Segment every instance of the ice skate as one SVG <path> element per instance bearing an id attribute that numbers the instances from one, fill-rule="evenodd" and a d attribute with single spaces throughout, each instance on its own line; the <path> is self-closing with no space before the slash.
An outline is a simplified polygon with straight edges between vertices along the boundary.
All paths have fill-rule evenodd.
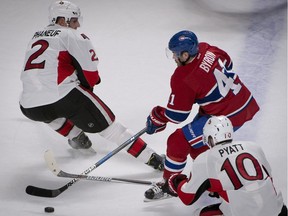
<path id="1" fill-rule="evenodd" d="M 166 192 L 165 191 L 164 187 L 163 189 L 164 184 L 164 180 L 161 182 L 156 183 L 152 188 L 151 188 L 146 191 L 145 192 L 145 197 L 144 202 L 150 202 L 157 201 L 170 198 L 174 197 L 172 196 Z"/>
<path id="2" fill-rule="evenodd" d="M 70 146 L 74 149 L 81 150 L 83 149 L 88 150 L 94 153 L 96 153 L 96 152 L 92 147 L 92 143 L 86 134 L 82 131 L 78 136 L 71 139 L 68 139 L 68 142 Z"/>
<path id="3" fill-rule="evenodd" d="M 147 165 L 152 167 L 157 170 L 162 171 L 164 170 L 165 155 L 161 155 L 161 156 L 155 153 L 153 153 L 150 158 L 148 162 L 146 163 Z"/>

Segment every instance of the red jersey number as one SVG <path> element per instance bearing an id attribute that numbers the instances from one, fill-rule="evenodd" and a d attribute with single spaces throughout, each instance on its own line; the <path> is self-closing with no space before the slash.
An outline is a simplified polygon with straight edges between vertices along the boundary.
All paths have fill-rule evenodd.
<path id="1" fill-rule="evenodd" d="M 43 54 L 48 47 L 49 47 L 49 43 L 47 41 L 43 40 L 39 40 L 32 44 L 31 49 L 38 45 L 39 45 L 39 47 L 28 59 L 25 65 L 25 67 L 24 71 L 32 69 L 43 69 L 45 66 L 45 60 L 41 62 L 37 63 L 38 62 L 32 62 L 35 60 L 42 54 Z"/>
<path id="2" fill-rule="evenodd" d="M 38 45 L 39 45 L 39 47 L 28 59 L 25 65 L 24 71 L 34 69 L 43 69 L 45 66 L 45 60 L 44 60 L 41 62 L 35 62 L 37 58 L 45 52 L 49 46 L 49 43 L 45 40 L 41 40 L 34 42 L 31 47 L 31 49 Z M 91 61 L 98 61 L 98 57 L 96 56 L 96 52 L 92 49 L 91 49 L 88 51 L 92 54 L 91 57 Z"/>
<path id="3" fill-rule="evenodd" d="M 252 155 L 248 153 L 245 153 L 238 155 L 235 160 L 235 163 L 237 170 L 235 170 L 228 157 L 223 164 L 221 168 L 221 171 L 225 170 L 235 189 L 236 190 L 242 187 L 243 185 L 239 179 L 239 175 L 243 178 L 249 181 L 260 180 L 264 179 L 263 178 L 263 173 L 261 167 L 261 166 L 256 158 Z M 253 165 L 254 169 L 255 169 L 254 174 L 250 174 L 247 172 L 247 168 L 245 168 L 245 164 L 244 162 L 245 160 Z"/>
<path id="4" fill-rule="evenodd" d="M 91 49 L 88 51 L 92 54 L 91 59 L 93 61 L 98 61 L 98 57 L 96 56 L 96 52 L 92 49 Z"/>

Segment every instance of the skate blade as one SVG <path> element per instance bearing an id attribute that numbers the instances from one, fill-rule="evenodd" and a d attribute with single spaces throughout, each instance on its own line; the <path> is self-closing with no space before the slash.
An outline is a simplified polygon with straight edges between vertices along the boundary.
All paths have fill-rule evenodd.
<path id="1" fill-rule="evenodd" d="M 82 154 L 89 155 L 96 155 L 97 153 L 95 149 L 91 147 L 87 149 L 78 149 L 76 150 L 82 153 Z"/>
<path id="2" fill-rule="evenodd" d="M 174 197 L 168 194 L 164 194 L 164 196 L 160 198 L 154 199 L 149 199 L 145 197 L 143 201 L 146 202 L 152 202 L 164 200 L 169 199 Z"/>

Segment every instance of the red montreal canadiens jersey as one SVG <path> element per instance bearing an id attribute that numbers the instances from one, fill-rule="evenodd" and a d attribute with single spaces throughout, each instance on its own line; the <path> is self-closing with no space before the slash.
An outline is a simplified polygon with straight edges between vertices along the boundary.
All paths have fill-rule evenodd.
<path id="1" fill-rule="evenodd" d="M 79 77 L 79 73 L 83 74 L 87 83 L 85 87 L 93 87 L 100 80 L 97 67 L 98 61 L 95 51 L 88 37 L 76 30 L 58 25 L 49 25 L 49 26 L 39 31 L 35 32 L 33 37 L 29 43 L 26 52 L 24 66 L 21 74 L 21 78 L 23 85 L 23 90 L 20 99 L 20 104 L 25 108 L 29 108 L 53 103 L 64 97 L 66 95 L 74 88 L 80 84 Z M 79 67 L 81 71 L 78 71 Z"/>
<path id="2" fill-rule="evenodd" d="M 180 183 L 177 189 L 177 193 L 184 204 L 189 205 L 193 204 L 206 190 L 211 192 L 218 193 L 222 202 L 220 208 L 224 215 L 243 216 L 252 216 L 257 215 L 266 216 L 279 215 L 283 204 L 283 199 L 282 194 L 275 189 L 272 181 L 271 168 L 261 148 L 254 143 L 250 142 L 233 142 L 221 145 L 217 145 L 198 156 L 193 163 L 190 179 Z"/>
<path id="3" fill-rule="evenodd" d="M 185 120 L 189 115 L 193 105 L 196 102 L 199 106 L 199 114 L 218 115 L 226 115 L 232 122 L 234 127 L 243 125 L 246 121 L 250 120 L 259 109 L 257 104 L 251 93 L 241 81 L 237 75 L 229 70 L 232 69 L 232 62 L 230 56 L 224 51 L 214 46 L 211 46 L 206 43 L 199 43 L 199 52 L 193 61 L 185 66 L 178 66 L 171 78 L 170 84 L 171 86 L 171 92 L 165 115 L 169 120 L 175 123 L 179 123 Z"/>

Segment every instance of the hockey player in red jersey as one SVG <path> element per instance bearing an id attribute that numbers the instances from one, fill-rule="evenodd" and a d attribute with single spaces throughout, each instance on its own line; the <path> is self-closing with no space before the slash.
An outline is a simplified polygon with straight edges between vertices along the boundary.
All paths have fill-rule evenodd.
<path id="1" fill-rule="evenodd" d="M 98 63 L 98 58 L 95 50 L 89 38 L 77 29 L 80 25 L 81 14 L 78 6 L 68 1 L 57 1 L 52 3 L 49 9 L 49 19 L 50 25 L 34 33 L 26 52 L 25 61 L 21 77 L 23 89 L 20 99 L 20 108 L 24 115 L 30 119 L 36 121 L 44 122 L 60 134 L 68 138 L 68 142 L 72 148 L 79 149 L 91 149 L 92 144 L 85 132 L 92 133 L 96 133 L 110 141 L 120 145 L 134 134 L 124 126 L 115 120 L 115 116 L 109 108 L 98 96 L 93 93 L 94 86 L 100 84 L 100 78 L 97 67 Z M 163 170 L 163 158 L 154 152 L 142 139 L 139 138 L 126 148 L 128 153 L 156 169 Z"/>
<path id="2" fill-rule="evenodd" d="M 248 141 L 233 141 L 233 127 L 231 122 L 226 116 L 212 116 L 205 124 L 203 130 L 203 143 L 211 148 L 198 156 L 193 163 L 190 178 L 183 174 L 175 174 L 170 177 L 163 189 L 173 196 L 178 196 L 185 205 L 193 205 L 207 190 L 212 195 L 219 198 L 219 203 L 217 204 L 198 209 L 193 215 L 207 216 L 211 215 L 240 216 L 252 216 L 256 215 L 267 216 L 287 215 L 287 208 L 283 203 L 283 198 L 281 192 L 277 190 L 273 184 L 271 168 L 260 146 Z"/>
<path id="3" fill-rule="evenodd" d="M 226 115 L 232 122 L 235 130 L 239 129 L 244 123 L 252 119 L 259 109 L 257 103 L 248 89 L 235 73 L 232 70 L 233 63 L 229 55 L 221 49 L 204 42 L 199 43 L 196 35 L 190 31 L 185 30 L 177 33 L 170 39 L 167 50 L 170 52 L 178 66 L 175 71 L 170 80 L 171 92 L 166 108 L 159 106 L 154 107 L 147 119 L 146 124 L 148 128 L 147 133 L 152 134 L 164 130 L 168 121 L 176 124 L 180 123 L 187 119 L 192 109 L 193 104 L 199 104 L 199 109 L 198 113 L 190 123 L 172 133 L 167 140 L 167 145 L 165 165 L 163 180 L 167 180 L 172 174 L 182 172 L 186 164 L 187 157 L 189 153 L 193 160 L 201 153 L 209 149 L 202 141 L 202 133 L 203 127 L 207 120 L 212 115 Z M 156 199 L 159 188 L 156 186 L 145 192 L 146 199 Z"/>

